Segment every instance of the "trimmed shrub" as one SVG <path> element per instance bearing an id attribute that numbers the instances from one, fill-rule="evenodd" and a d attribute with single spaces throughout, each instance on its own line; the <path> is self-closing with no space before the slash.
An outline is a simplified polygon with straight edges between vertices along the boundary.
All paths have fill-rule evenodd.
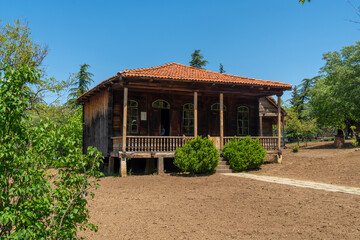
<path id="1" fill-rule="evenodd" d="M 195 174 L 212 173 L 217 166 L 220 158 L 219 154 L 214 145 L 212 141 L 207 138 L 203 138 L 199 135 L 197 138 L 190 141 L 186 143 L 183 147 L 176 149 L 175 154 L 174 164 L 178 167 L 185 172 L 190 172 L 191 174 Z"/>
<path id="2" fill-rule="evenodd" d="M 299 146 L 297 145 L 296 144 L 292 150 L 292 152 L 296 153 L 299 152 Z"/>
<path id="3" fill-rule="evenodd" d="M 223 155 L 229 162 L 233 170 L 237 172 L 246 170 L 255 169 L 259 168 L 264 162 L 265 156 L 266 156 L 266 152 L 260 143 L 259 139 L 252 139 L 248 137 L 236 139 L 234 136 L 234 139 L 226 144 L 222 149 Z"/>

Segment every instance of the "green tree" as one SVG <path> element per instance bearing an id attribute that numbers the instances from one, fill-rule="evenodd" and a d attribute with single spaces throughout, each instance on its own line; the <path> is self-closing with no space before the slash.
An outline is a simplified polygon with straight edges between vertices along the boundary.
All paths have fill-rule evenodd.
<path id="1" fill-rule="evenodd" d="M 12 24 L 8 23 L 0 26 L 0 71 L 3 70 L 5 66 L 11 66 L 16 69 L 25 64 L 32 67 L 39 67 L 44 59 L 48 53 L 48 48 L 45 46 L 43 47 L 33 42 L 30 37 L 31 33 L 27 23 L 23 23 L 19 20 L 15 20 Z"/>
<path id="2" fill-rule="evenodd" d="M 360 121 L 360 113 L 359 109 L 360 103 L 360 49 L 360 40 L 354 45 L 345 47 L 339 51 L 324 53 L 323 58 L 326 62 L 324 67 L 322 67 L 320 72 L 323 74 L 320 79 L 316 81 L 315 85 L 311 90 L 311 100 L 310 100 L 312 116 L 317 118 L 318 123 L 323 126 L 336 127 L 340 129 L 344 129 L 345 125 L 353 121 L 357 122 Z"/>
<path id="3" fill-rule="evenodd" d="M 73 83 L 76 87 L 70 89 L 69 98 L 70 98 L 68 102 L 69 105 L 76 105 L 76 98 L 78 97 L 89 90 L 89 86 L 93 81 L 92 77 L 94 76 L 92 73 L 88 72 L 88 68 L 91 66 L 87 64 L 83 64 L 80 66 L 80 70 L 75 76 L 75 82 Z"/>
<path id="4" fill-rule="evenodd" d="M 219 68 L 219 73 L 225 73 L 226 72 L 223 67 L 222 63 L 220 63 Z"/>
<path id="5" fill-rule="evenodd" d="M 95 187 L 100 176 L 99 167 L 101 160 L 101 154 L 95 149 L 89 148 L 86 155 L 82 155 L 81 142 L 81 114 L 70 115 L 66 124 L 59 125 L 46 118 L 36 126 L 31 128 L 27 125 L 30 120 L 27 111 L 31 103 L 29 99 L 32 92 L 23 86 L 23 82 L 34 83 L 40 78 L 40 71 L 26 66 L 17 66 L 17 71 L 12 67 L 5 67 L 0 82 L 0 198 L 0 239 L 72 239 L 77 238 L 77 231 L 83 229 L 97 230 L 97 227 L 89 222 L 89 213 L 86 207 L 88 196 L 93 197 L 93 193 L 89 192 L 91 187 Z"/>
<path id="6" fill-rule="evenodd" d="M 191 61 L 189 62 L 190 64 L 190 66 L 194 67 L 201 68 L 205 67 L 208 62 L 208 61 L 202 59 L 204 58 L 202 54 L 200 54 L 200 50 L 194 50 L 194 51 L 191 55 Z"/>
<path id="7" fill-rule="evenodd" d="M 303 4 L 307 1 L 305 0 L 299 0 L 300 1 L 298 2 Z M 307 0 L 309 2 L 312 0 Z"/>

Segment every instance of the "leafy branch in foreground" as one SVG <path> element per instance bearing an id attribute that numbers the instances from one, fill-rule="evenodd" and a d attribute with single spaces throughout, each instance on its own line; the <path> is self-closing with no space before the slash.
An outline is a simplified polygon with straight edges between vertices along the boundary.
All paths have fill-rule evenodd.
<path id="1" fill-rule="evenodd" d="M 85 229 L 97 230 L 97 227 L 89 222 L 89 212 L 86 207 L 88 196 L 93 197 L 91 190 L 97 187 L 97 183 L 102 174 L 99 169 L 102 158 L 101 154 L 97 149 L 89 148 L 86 155 L 82 154 L 81 143 L 81 109 L 78 109 L 79 114 L 69 115 L 66 124 L 59 125 L 48 119 L 44 119 L 34 127 L 29 126 L 30 116 L 26 113 L 30 103 L 30 92 L 22 83 L 27 82 L 32 83 L 37 81 L 40 76 L 39 72 L 33 68 L 22 66 L 15 70 L 11 68 L 4 68 L 4 75 L 0 83 L 0 190 L 0 239 L 72 239 L 77 238 L 77 231 Z"/>

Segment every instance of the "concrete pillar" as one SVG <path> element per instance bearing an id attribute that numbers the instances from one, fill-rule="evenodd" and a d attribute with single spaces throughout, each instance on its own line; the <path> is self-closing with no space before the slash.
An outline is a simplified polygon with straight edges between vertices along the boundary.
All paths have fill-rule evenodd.
<path id="1" fill-rule="evenodd" d="M 125 177 L 127 176 L 127 172 L 126 159 L 127 158 L 124 157 L 120 158 L 120 169 L 119 171 L 120 177 Z"/>
<path id="2" fill-rule="evenodd" d="M 158 174 L 163 174 L 164 172 L 164 159 L 163 157 L 159 157 L 157 161 L 157 170 Z"/>
<path id="3" fill-rule="evenodd" d="M 109 157 L 108 172 L 109 174 L 114 173 L 114 157 Z"/>

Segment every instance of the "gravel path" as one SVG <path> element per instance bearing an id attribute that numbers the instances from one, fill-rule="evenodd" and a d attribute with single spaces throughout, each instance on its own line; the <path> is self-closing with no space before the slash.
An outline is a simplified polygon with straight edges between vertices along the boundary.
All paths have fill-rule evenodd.
<path id="1" fill-rule="evenodd" d="M 360 188 L 345 186 L 341 186 L 310 181 L 298 180 L 293 179 L 276 177 L 268 176 L 262 176 L 253 174 L 243 173 L 223 173 L 225 174 L 223 175 L 240 177 L 253 179 L 268 182 L 288 185 L 306 188 L 329 191 L 334 192 L 339 192 L 351 194 L 360 195 Z"/>

